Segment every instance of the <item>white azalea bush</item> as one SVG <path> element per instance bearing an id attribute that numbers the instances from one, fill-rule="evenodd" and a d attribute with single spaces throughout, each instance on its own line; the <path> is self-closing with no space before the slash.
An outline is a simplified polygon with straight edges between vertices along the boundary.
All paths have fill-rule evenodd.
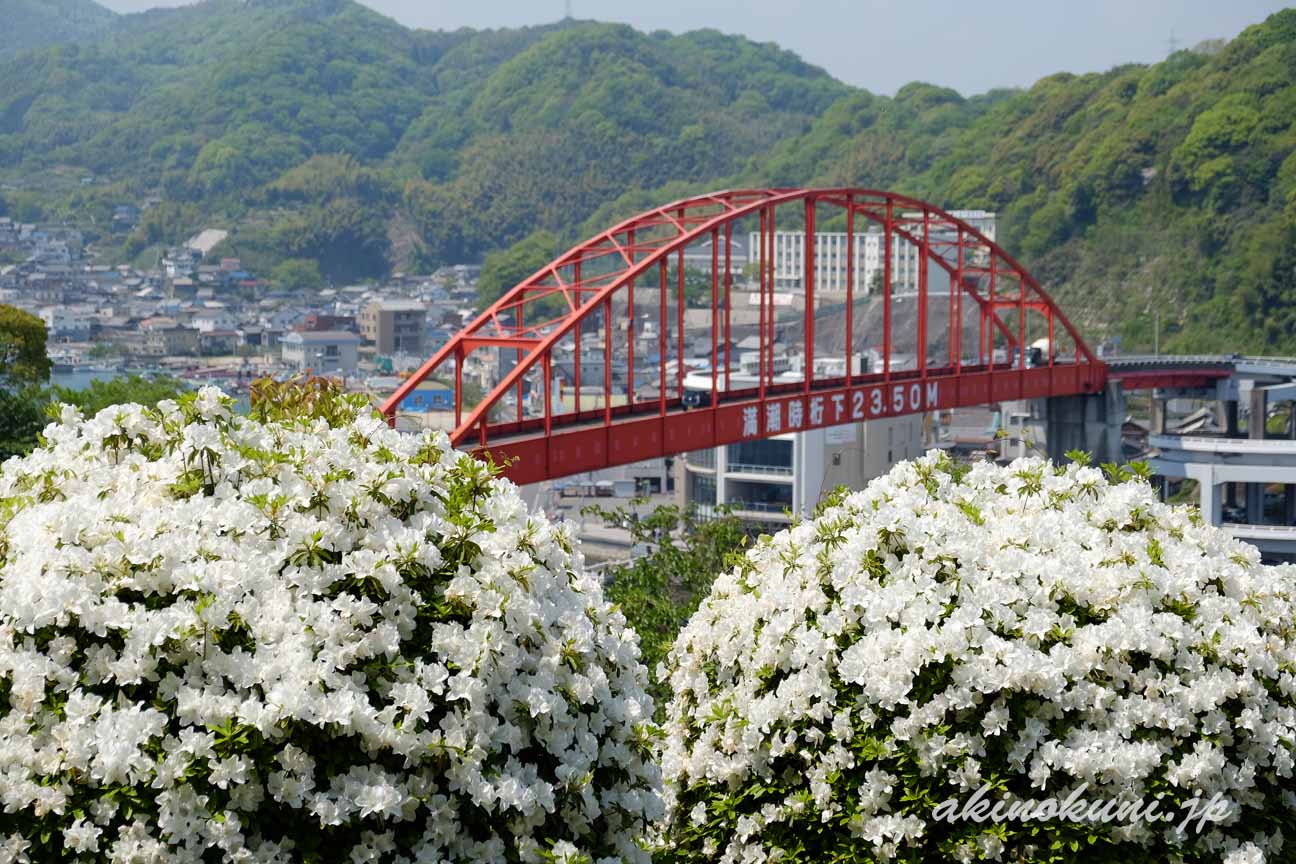
<path id="1" fill-rule="evenodd" d="M 229 399 L 211 388 L 150 410 L 124 405 L 85 420 L 68 407 L 35 452 L 0 468 L 0 861 L 233 862 L 647 861 L 641 836 L 661 812 L 660 773 L 651 760 L 651 707 L 636 640 L 583 567 L 565 531 L 528 513 L 514 488 L 481 463 L 449 448 L 444 434 L 397 434 L 360 403 L 324 394 L 314 419 L 234 416 Z"/>
<path id="2" fill-rule="evenodd" d="M 1066 861 L 1163 862 L 1296 860 L 1293 750 L 1296 732 L 1295 568 L 1262 565 L 1255 550 L 1204 524 L 1196 510 L 1161 505 L 1143 482 L 1111 482 L 1093 468 L 1034 460 L 966 467 L 932 453 L 835 502 L 809 520 L 757 545 L 738 568 L 721 576 L 663 665 L 672 689 L 662 761 L 668 814 L 662 837 L 672 859 L 681 862 Z M 1012 802 L 1065 800 L 1077 790 L 1086 802 L 1159 802 L 1157 820 L 1049 819 L 1003 819 Z M 1003 820 L 956 818 L 983 788 Z M 1222 804 L 1199 833 L 1180 806 L 1196 797 L 1199 815 L 1218 793 Z"/>

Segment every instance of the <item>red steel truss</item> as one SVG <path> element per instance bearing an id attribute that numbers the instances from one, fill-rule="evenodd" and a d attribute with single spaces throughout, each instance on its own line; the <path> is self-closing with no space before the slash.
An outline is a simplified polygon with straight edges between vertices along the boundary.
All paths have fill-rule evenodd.
<path id="1" fill-rule="evenodd" d="M 450 360 L 455 398 L 452 442 L 509 463 L 505 475 L 524 483 L 788 432 L 910 413 L 1007 400 L 1097 392 L 1106 380 L 1106 368 L 1031 274 L 970 224 L 932 205 L 893 193 L 857 188 L 728 190 L 686 199 L 639 214 L 572 248 L 506 293 L 433 355 L 382 407 L 394 425 L 403 399 Z M 485 361 L 474 371 L 485 394 L 474 407 L 463 404 L 466 363 L 483 348 Z M 745 261 L 733 255 L 744 230 L 754 241 Z M 869 285 L 857 285 L 863 271 L 875 274 Z"/>

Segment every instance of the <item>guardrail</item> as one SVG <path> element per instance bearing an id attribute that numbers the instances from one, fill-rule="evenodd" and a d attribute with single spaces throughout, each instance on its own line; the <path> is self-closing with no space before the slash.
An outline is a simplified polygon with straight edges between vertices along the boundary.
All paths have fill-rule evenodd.
<path id="1" fill-rule="evenodd" d="M 791 503 L 769 502 L 731 501 L 726 502 L 727 506 L 737 513 L 746 512 L 771 513 L 782 514 L 791 507 Z"/>
<path id="2" fill-rule="evenodd" d="M 1250 356 L 1238 354 L 1224 355 L 1204 355 L 1200 354 L 1186 355 L 1156 354 L 1123 354 L 1101 357 L 1102 361 L 1110 367 L 1118 368 L 1128 366 L 1211 366 L 1245 364 L 1255 365 L 1296 366 L 1296 357 L 1274 356 Z"/>
<path id="3" fill-rule="evenodd" d="M 1227 523 L 1222 523 L 1220 527 L 1236 535 L 1243 536 L 1262 536 L 1285 537 L 1291 539 L 1296 539 L 1296 526 L 1241 523 Z"/>
<path id="4" fill-rule="evenodd" d="M 727 463 L 726 470 L 728 474 L 772 474 L 784 476 L 790 476 L 794 473 L 792 466 L 770 465 L 764 465 L 749 463 L 731 463 Z"/>
<path id="5" fill-rule="evenodd" d="M 1296 450 L 1296 440 L 1279 438 L 1254 439 L 1221 435 L 1176 435 L 1167 433 L 1148 435 L 1148 446 L 1159 451 L 1170 451 L 1242 454 L 1249 453 L 1291 453 Z"/>

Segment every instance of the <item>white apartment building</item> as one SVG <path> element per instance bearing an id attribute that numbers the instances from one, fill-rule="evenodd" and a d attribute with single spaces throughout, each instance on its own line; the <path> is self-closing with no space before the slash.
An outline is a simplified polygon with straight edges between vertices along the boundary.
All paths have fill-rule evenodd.
<path id="1" fill-rule="evenodd" d="M 344 331 L 292 331 L 282 337 L 282 358 L 284 363 L 298 370 L 312 369 L 316 374 L 327 375 L 340 373 L 349 374 L 355 371 L 358 358 L 358 348 L 362 340 L 357 334 Z"/>
<path id="2" fill-rule="evenodd" d="M 221 308 L 213 308 L 198 313 L 192 318 L 190 323 L 193 328 L 203 333 L 224 330 L 231 330 L 237 327 L 239 323 L 238 317 L 228 310 Z"/>
<path id="3" fill-rule="evenodd" d="M 820 294 L 845 293 L 847 286 L 847 235 L 843 232 L 817 232 L 815 246 L 815 291 Z M 774 234 L 773 256 L 775 292 L 802 292 L 805 260 L 805 232 L 778 232 Z M 867 231 L 854 234 L 854 259 L 853 264 L 855 293 L 860 296 L 866 295 L 873 283 L 874 274 L 882 269 L 882 233 L 875 231 Z M 749 265 L 759 264 L 761 257 L 760 232 L 751 232 L 747 248 Z"/>
<path id="4" fill-rule="evenodd" d="M 950 215 L 967 223 L 982 234 L 992 242 L 996 241 L 996 234 L 997 214 L 991 211 L 979 210 L 949 210 Z"/>
<path id="5" fill-rule="evenodd" d="M 846 294 L 848 273 L 847 238 L 846 232 L 817 232 L 814 251 L 815 263 L 815 290 L 817 294 Z M 775 292 L 802 292 L 805 264 L 805 235 L 802 230 L 774 233 L 773 263 Z M 858 297 L 869 294 L 885 268 L 883 231 L 871 224 L 867 230 L 856 232 L 853 237 L 854 292 Z M 918 247 L 899 235 L 893 235 L 891 252 L 892 284 L 899 289 L 917 290 L 919 270 Z M 954 210 L 949 214 L 963 220 L 994 242 L 996 228 L 996 213 L 982 210 Z M 759 263 L 761 255 L 760 232 L 750 232 L 746 257 L 750 266 Z M 903 213 L 902 218 L 921 218 L 921 213 Z"/>
<path id="6" fill-rule="evenodd" d="M 94 308 L 86 305 L 43 306 L 39 311 L 39 316 L 46 326 L 50 338 L 57 341 L 62 340 L 78 341 L 88 339 L 94 323 L 98 320 Z"/>

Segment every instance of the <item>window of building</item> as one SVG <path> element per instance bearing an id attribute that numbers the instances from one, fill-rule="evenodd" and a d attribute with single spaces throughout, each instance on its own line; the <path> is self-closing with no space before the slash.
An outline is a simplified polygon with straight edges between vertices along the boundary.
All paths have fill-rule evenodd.
<path id="1" fill-rule="evenodd" d="M 793 441 L 785 439 L 767 439 L 765 440 L 745 441 L 729 446 L 727 450 L 727 470 L 732 473 L 768 473 L 791 474 L 793 462 Z"/>
<path id="2" fill-rule="evenodd" d="M 716 504 L 716 485 L 714 477 L 703 475 L 690 475 L 689 484 L 689 500 L 697 504 L 712 505 Z"/>
<path id="3" fill-rule="evenodd" d="M 778 483 L 765 483 L 749 481 L 736 481 L 731 479 L 727 483 L 727 503 L 739 510 L 770 513 L 781 513 L 792 506 L 792 488 L 790 484 Z"/>
<path id="4" fill-rule="evenodd" d="M 706 450 L 691 451 L 686 453 L 686 462 L 690 465 L 705 468 L 715 468 L 715 449 L 704 449 Z"/>
<path id="5" fill-rule="evenodd" d="M 636 493 L 640 495 L 647 495 L 658 494 L 662 492 L 662 485 L 660 476 L 635 477 Z M 712 499 L 714 499 L 714 486 L 712 492 Z"/>

